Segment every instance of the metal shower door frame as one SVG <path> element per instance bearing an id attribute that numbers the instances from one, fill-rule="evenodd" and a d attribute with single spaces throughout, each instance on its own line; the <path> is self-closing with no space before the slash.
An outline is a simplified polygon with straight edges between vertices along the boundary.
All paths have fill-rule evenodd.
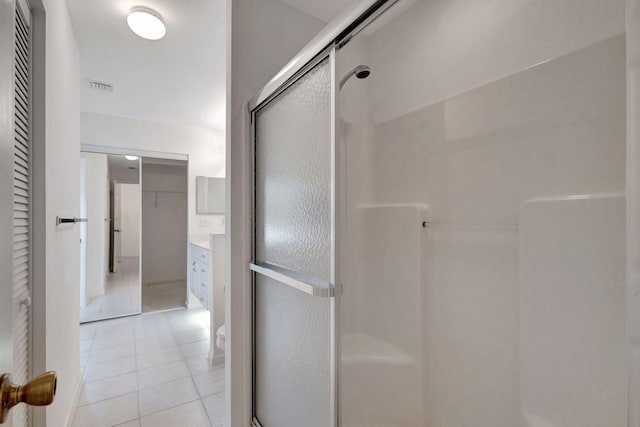
<path id="1" fill-rule="evenodd" d="M 339 83 L 337 79 L 337 53 L 349 40 L 397 3 L 400 0 L 365 0 L 351 5 L 332 21 L 315 37 L 273 78 L 266 84 L 248 104 L 250 120 L 250 152 L 251 166 L 250 188 L 251 230 L 251 261 L 249 267 L 251 274 L 251 412 L 252 423 L 256 427 L 263 427 L 256 416 L 256 279 L 257 274 L 263 275 L 315 297 L 331 297 L 330 332 L 330 394 L 331 425 L 326 427 L 337 427 L 341 425 L 340 391 L 340 346 L 342 282 L 340 275 L 341 248 L 344 207 L 340 202 L 343 198 L 345 189 L 341 172 L 343 161 L 340 157 L 339 138 L 337 126 Z M 328 287 L 318 287 L 256 263 L 256 113 L 316 66 L 329 57 L 331 78 L 330 148 L 331 162 L 330 168 L 331 208 L 331 263 L 330 282 Z"/>
<path id="2" fill-rule="evenodd" d="M 339 281 L 337 265 L 337 204 L 336 190 L 337 186 L 336 166 L 337 162 L 336 137 L 336 110 L 337 102 L 336 59 L 336 45 L 332 44 L 297 72 L 284 84 L 279 87 L 250 111 L 250 151 L 252 176 L 251 181 L 251 256 L 252 260 L 249 266 L 251 273 L 251 310 L 252 318 L 251 322 L 252 364 L 252 421 L 255 427 L 262 427 L 256 412 L 256 323 L 256 275 L 259 274 L 275 280 L 280 283 L 314 297 L 331 298 L 330 329 L 330 398 L 332 427 L 338 426 L 338 377 L 337 366 L 338 344 L 337 335 L 338 327 L 337 322 L 339 318 L 337 308 L 340 297 L 335 285 Z M 331 105 L 330 120 L 331 134 L 330 149 L 330 205 L 330 228 L 331 232 L 330 241 L 330 282 L 327 287 L 315 285 L 306 281 L 295 278 L 268 267 L 258 264 L 256 256 L 257 239 L 256 222 L 256 115 L 258 111 L 276 98 L 328 57 L 331 77 L 330 100 Z"/>

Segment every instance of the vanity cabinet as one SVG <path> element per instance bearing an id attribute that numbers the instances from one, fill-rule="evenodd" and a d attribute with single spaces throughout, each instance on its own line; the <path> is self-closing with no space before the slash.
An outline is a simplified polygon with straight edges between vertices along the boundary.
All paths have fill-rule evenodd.
<path id="1" fill-rule="evenodd" d="M 221 363 L 224 359 L 224 351 L 215 346 L 216 338 L 215 334 L 219 327 L 224 326 L 225 312 L 225 272 L 226 246 L 224 234 L 212 234 L 205 236 L 191 236 L 189 247 L 189 280 L 190 298 L 196 297 L 202 306 L 210 312 L 211 348 L 209 354 L 209 358 L 212 364 Z"/>
<path id="2" fill-rule="evenodd" d="M 199 301 L 202 306 L 208 310 L 210 310 L 209 303 L 209 295 L 211 271 L 210 260 L 210 252 L 209 250 L 192 243 L 189 248 L 190 252 L 190 278 L 189 276 L 190 289 L 192 293 Z"/>

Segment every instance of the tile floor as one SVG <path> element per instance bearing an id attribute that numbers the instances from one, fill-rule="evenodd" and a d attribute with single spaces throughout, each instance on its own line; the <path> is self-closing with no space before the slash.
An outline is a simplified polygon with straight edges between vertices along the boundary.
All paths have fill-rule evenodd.
<path id="1" fill-rule="evenodd" d="M 81 364 L 84 377 L 84 385 L 72 427 L 218 427 L 224 424 L 224 366 L 211 367 L 208 363 L 208 354 L 210 333 L 209 312 L 201 308 L 196 308 L 141 315 L 80 325 Z"/>
<path id="2" fill-rule="evenodd" d="M 145 284 L 142 287 L 142 312 L 144 313 L 181 307 L 185 307 L 187 295 L 187 285 L 186 280 L 169 282 Z"/>
<path id="3" fill-rule="evenodd" d="M 101 296 L 92 298 L 86 306 L 80 309 L 80 323 L 84 322 L 111 318 L 134 313 L 140 313 L 139 258 L 122 258 L 121 262 L 117 265 L 115 273 L 109 273 L 105 283 L 105 294 Z"/>

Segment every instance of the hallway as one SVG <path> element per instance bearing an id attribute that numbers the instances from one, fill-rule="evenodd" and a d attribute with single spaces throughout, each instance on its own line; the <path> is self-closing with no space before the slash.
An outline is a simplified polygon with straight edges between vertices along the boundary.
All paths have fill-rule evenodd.
<path id="1" fill-rule="evenodd" d="M 184 425 L 191 427 L 218 427 L 224 424 L 224 366 L 209 367 L 208 361 L 209 337 L 209 313 L 202 309 L 189 309 L 122 318 L 82 325 L 80 329 L 80 355 L 84 386 L 80 396 L 73 426 L 78 427 L 122 426 L 127 427 L 156 427 Z"/>

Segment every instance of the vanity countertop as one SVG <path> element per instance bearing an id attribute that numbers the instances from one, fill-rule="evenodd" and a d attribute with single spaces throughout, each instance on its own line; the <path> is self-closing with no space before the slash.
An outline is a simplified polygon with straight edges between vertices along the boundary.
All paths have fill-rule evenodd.
<path id="1" fill-rule="evenodd" d="M 204 249 L 209 250 L 210 248 L 210 234 L 203 234 L 199 235 L 190 235 L 190 237 L 189 242 Z M 223 233 L 211 233 L 214 234 L 225 234 Z"/>
<path id="2" fill-rule="evenodd" d="M 200 247 L 204 249 L 209 250 L 210 249 L 209 236 L 207 235 L 193 235 L 191 236 L 190 237 L 190 243 Z"/>

